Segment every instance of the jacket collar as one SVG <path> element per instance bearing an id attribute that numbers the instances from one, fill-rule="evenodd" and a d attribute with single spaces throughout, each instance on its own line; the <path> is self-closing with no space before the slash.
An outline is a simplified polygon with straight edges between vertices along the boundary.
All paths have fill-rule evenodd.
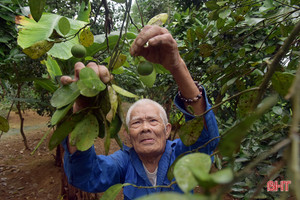
<path id="1" fill-rule="evenodd" d="M 167 140 L 165 150 L 160 160 L 158 165 L 157 178 L 157 185 L 163 185 L 163 182 L 168 170 L 170 163 L 170 159 L 172 150 L 171 148 L 170 141 Z M 134 148 L 130 148 L 130 158 L 134 168 L 135 168 L 136 172 L 145 182 L 148 186 L 152 186 L 146 174 L 145 170 L 141 161 L 139 158 L 138 154 L 135 152 Z"/>

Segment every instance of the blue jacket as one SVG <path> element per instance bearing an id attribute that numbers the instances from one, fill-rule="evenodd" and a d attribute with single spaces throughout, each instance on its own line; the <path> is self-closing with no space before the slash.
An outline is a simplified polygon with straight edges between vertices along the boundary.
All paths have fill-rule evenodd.
<path id="1" fill-rule="evenodd" d="M 89 192 L 96 193 L 105 191 L 111 186 L 118 183 L 131 183 L 140 186 L 153 186 L 148 179 L 142 163 L 134 149 L 125 146 L 124 149 L 107 156 L 103 155 L 96 155 L 94 148 L 92 146 L 89 150 L 82 152 L 78 151 L 71 155 L 68 151 L 66 140 L 62 143 L 65 149 L 64 164 L 64 168 L 70 184 L 83 190 Z M 191 146 L 185 146 L 179 138 L 173 141 L 167 141 L 165 151 L 159 162 L 157 174 L 157 185 L 169 185 L 170 183 L 167 177 L 167 173 L 170 166 L 175 161 L 176 157 L 185 152 L 196 148 L 204 144 L 212 138 L 219 136 L 218 128 L 213 111 L 209 111 L 205 116 L 207 128 L 204 128 L 197 142 Z M 154 192 L 171 191 L 182 192 L 176 184 L 169 188 L 141 189 L 131 186 L 125 186 L 123 190 L 124 195 L 124 199 L 134 199 Z M 176 96 L 175 101 L 176 106 L 183 112 L 187 120 L 191 120 L 194 116 L 188 113 L 184 108 L 183 102 Z M 210 155 L 218 144 L 219 138 L 211 142 L 205 147 L 199 150 Z M 204 92 L 203 96 L 204 96 L 206 100 L 207 110 L 211 107 Z"/>

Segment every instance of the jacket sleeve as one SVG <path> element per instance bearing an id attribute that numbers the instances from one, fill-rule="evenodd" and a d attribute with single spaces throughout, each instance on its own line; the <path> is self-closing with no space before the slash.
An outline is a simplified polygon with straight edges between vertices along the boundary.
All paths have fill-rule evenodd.
<path id="1" fill-rule="evenodd" d="M 125 174 L 124 170 L 126 169 L 127 161 L 128 156 L 126 151 L 120 150 L 108 156 L 100 155 L 96 155 L 95 150 L 93 145 L 89 150 L 81 152 L 82 151 L 78 151 L 72 154 L 68 151 L 66 139 L 65 139 L 62 144 L 65 150 L 64 159 L 64 169 L 69 183 L 74 186 L 84 191 L 94 193 L 102 192 L 106 190 L 111 186 L 118 183 L 123 183 L 124 181 Z"/>
<path id="2" fill-rule="evenodd" d="M 213 153 L 213 152 L 217 146 L 219 141 L 219 138 L 215 139 L 214 138 L 218 137 L 219 133 L 217 124 L 215 116 L 212 110 L 211 110 L 207 113 L 206 113 L 204 117 L 205 117 L 206 127 L 204 127 L 199 138 L 198 139 L 196 143 L 190 146 L 185 146 L 179 138 L 176 142 L 176 156 L 177 156 L 187 151 L 190 151 L 203 145 L 207 142 L 211 140 L 212 140 L 209 144 L 199 150 L 201 152 L 209 154 L 209 155 Z M 177 107 L 185 116 L 185 120 L 187 121 L 192 120 L 195 116 L 189 113 L 185 108 L 184 102 L 180 100 L 181 99 L 177 96 L 176 95 L 174 102 Z M 203 98 L 205 98 L 206 104 L 206 110 L 209 110 L 212 106 L 209 104 L 205 89 L 204 88 L 203 94 Z"/>

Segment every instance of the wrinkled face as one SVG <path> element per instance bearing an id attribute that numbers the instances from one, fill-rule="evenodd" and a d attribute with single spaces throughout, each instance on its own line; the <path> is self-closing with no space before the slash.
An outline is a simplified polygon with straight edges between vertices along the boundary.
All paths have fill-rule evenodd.
<path id="1" fill-rule="evenodd" d="M 171 125 L 169 124 L 165 125 L 160 115 L 159 109 L 155 105 L 151 104 L 147 104 L 143 105 L 139 105 L 135 107 L 132 111 L 130 118 L 129 127 L 129 134 L 131 142 L 135 150 L 139 155 L 156 156 L 161 155 L 164 153 L 166 142 L 171 130 Z"/>

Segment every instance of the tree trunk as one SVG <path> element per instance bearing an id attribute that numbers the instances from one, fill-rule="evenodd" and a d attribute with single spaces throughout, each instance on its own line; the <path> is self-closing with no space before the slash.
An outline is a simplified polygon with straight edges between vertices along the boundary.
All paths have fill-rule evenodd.
<path id="1" fill-rule="evenodd" d="M 27 145 L 27 141 L 24 131 L 24 119 L 22 115 L 21 106 L 20 102 L 18 100 L 18 103 L 16 105 L 18 112 L 18 113 L 20 120 L 20 132 L 23 138 L 23 142 L 26 150 L 29 150 L 28 143 Z M 21 89 L 22 85 L 20 83 L 18 86 L 17 93 L 17 97 L 20 98 Z"/>

